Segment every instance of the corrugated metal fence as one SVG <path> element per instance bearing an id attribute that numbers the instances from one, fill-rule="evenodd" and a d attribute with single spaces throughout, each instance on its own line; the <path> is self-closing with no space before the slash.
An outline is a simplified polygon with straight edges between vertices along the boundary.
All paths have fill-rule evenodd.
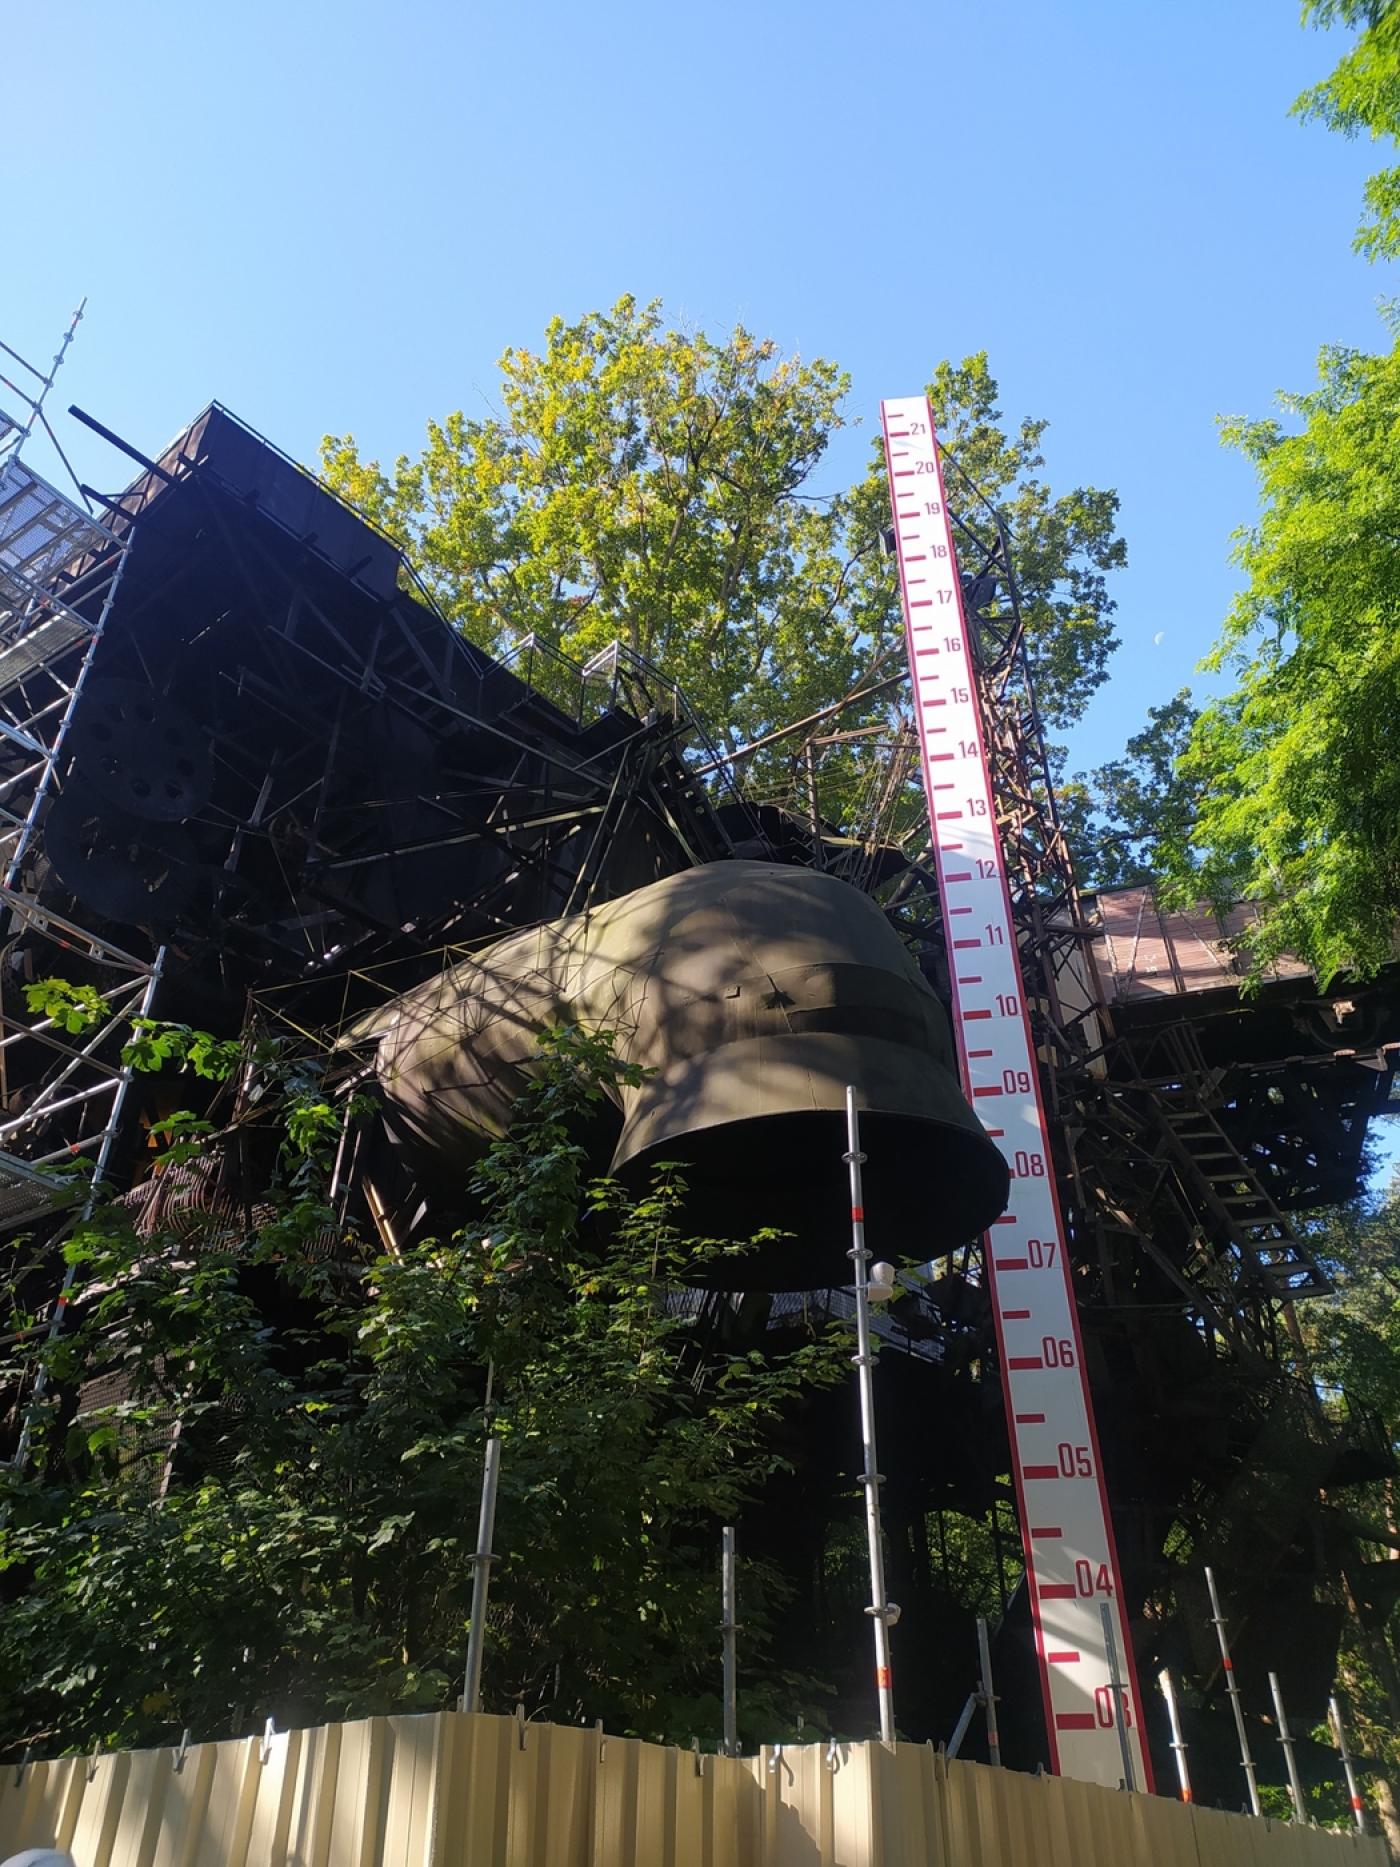
<path id="1" fill-rule="evenodd" d="M 45 1845 L 69 1849 L 79 1867 L 1150 1867 L 1389 1867 L 1384 1843 L 1187 1807 L 1173 1801 L 945 1760 L 916 1745 L 791 1746 L 731 1760 L 507 1718 L 448 1714 L 378 1719 L 189 1748 L 58 1760 L 0 1770 L 0 1854 Z"/>

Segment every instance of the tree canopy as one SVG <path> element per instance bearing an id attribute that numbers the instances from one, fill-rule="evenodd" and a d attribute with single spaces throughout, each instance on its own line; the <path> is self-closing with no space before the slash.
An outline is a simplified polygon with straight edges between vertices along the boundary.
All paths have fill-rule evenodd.
<path id="1" fill-rule="evenodd" d="M 1306 0 L 1302 18 L 1324 28 L 1338 25 L 1358 30 L 1356 41 L 1327 78 L 1303 94 L 1294 105 L 1295 113 L 1353 137 L 1362 135 L 1400 145 L 1400 9 L 1393 0 Z M 1356 249 L 1374 259 L 1400 256 L 1400 166 L 1389 166 L 1368 179 L 1365 189 L 1366 212 L 1356 235 Z"/>
<path id="2" fill-rule="evenodd" d="M 1161 873 L 1163 842 L 1186 837 L 1193 821 L 1192 792 L 1178 765 L 1198 715 L 1186 688 L 1161 705 L 1149 708 L 1146 726 L 1128 739 L 1121 757 L 1065 780 L 1058 787 L 1058 802 L 1071 844 L 1077 877 L 1082 887 L 1112 887 L 1151 882 Z"/>
<path id="3" fill-rule="evenodd" d="M 1196 793 L 1196 822 L 1188 837 L 1176 839 L 1174 865 L 1179 879 L 1191 854 L 1199 856 L 1201 882 L 1216 899 L 1252 895 L 1264 909 L 1253 948 L 1261 961 L 1286 948 L 1305 955 L 1324 978 L 1344 969 L 1370 970 L 1390 959 L 1400 907 L 1400 763 L 1394 752 L 1400 682 L 1400 351 L 1374 356 L 1329 348 L 1316 390 L 1282 401 L 1301 426 L 1290 434 L 1279 420 L 1231 421 L 1225 435 L 1255 463 L 1265 506 L 1259 522 L 1240 537 L 1236 557 L 1248 578 L 1208 664 L 1233 670 L 1235 690 L 1203 711 L 1181 768 Z"/>
<path id="4" fill-rule="evenodd" d="M 1255 464 L 1262 507 L 1258 521 L 1237 535 L 1235 558 L 1247 579 L 1206 666 L 1234 674 L 1234 690 L 1203 709 L 1177 772 L 1194 806 L 1194 823 L 1173 821 L 1162 846 L 1178 897 L 1205 892 L 1219 902 L 1249 895 L 1264 911 L 1248 941 L 1257 966 L 1286 949 L 1304 956 L 1325 979 L 1345 970 L 1370 971 L 1391 959 L 1400 907 L 1400 765 L 1393 737 L 1400 687 L 1400 345 L 1373 355 L 1333 345 L 1322 349 L 1317 385 L 1308 393 L 1281 395 L 1278 418 L 1225 420 L 1222 435 Z M 1297 109 L 1346 133 L 1400 139 L 1400 10 L 1388 0 L 1314 0 L 1303 17 L 1361 29 L 1331 77 L 1300 99 Z M 1400 167 L 1373 177 L 1359 245 L 1375 258 L 1400 253 Z"/>
<path id="5" fill-rule="evenodd" d="M 1400 1443 L 1400 1274 L 1396 1269 L 1400 1235 L 1400 1185 L 1393 1181 L 1382 1195 L 1311 1216 L 1310 1239 L 1336 1285 L 1331 1297 L 1301 1306 L 1298 1312 L 1306 1367 L 1327 1413 L 1346 1420 L 1360 1443 L 1393 1451 Z M 1339 1681 L 1345 1695 L 1353 1744 L 1359 1753 L 1391 1849 L 1400 1841 L 1400 1811 L 1395 1794 L 1400 1761 L 1400 1620 L 1393 1589 L 1385 1586 L 1396 1555 L 1396 1480 L 1379 1476 L 1365 1485 L 1350 1487 L 1335 1501 L 1355 1539 L 1352 1557 L 1339 1562 L 1338 1594 L 1347 1609 L 1339 1660 Z M 1318 1816 L 1345 1821 L 1345 1809 L 1323 1792 L 1316 1796 Z"/>
<path id="6" fill-rule="evenodd" d="M 437 602 L 474 642 L 503 654 L 531 634 L 581 660 L 619 639 L 677 681 L 712 732 L 731 749 L 837 699 L 902 631 L 895 571 L 878 546 L 889 513 L 883 457 L 877 444 L 863 476 L 845 487 L 825 479 L 830 443 L 849 424 L 847 376 L 832 362 L 791 357 L 740 327 L 721 340 L 667 327 L 660 305 L 623 297 L 609 310 L 549 323 L 541 352 L 512 347 L 500 360 L 499 411 L 471 418 L 460 411 L 430 425 L 424 451 L 386 471 L 343 435 L 323 442 L 323 469 L 332 486 L 403 540 Z M 1030 644 L 1046 719 L 1056 727 L 1077 719 L 1103 679 L 1116 641 L 1106 575 L 1125 561 L 1114 492 L 1082 486 L 1057 494 L 1041 479 L 1043 419 L 1005 426 L 985 353 L 938 366 L 928 390 L 946 443 L 981 490 L 1007 509 L 1018 556 Z"/>

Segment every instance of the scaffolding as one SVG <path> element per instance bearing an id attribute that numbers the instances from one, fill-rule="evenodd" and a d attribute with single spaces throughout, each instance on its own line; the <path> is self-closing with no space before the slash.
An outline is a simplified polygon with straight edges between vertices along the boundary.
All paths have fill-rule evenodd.
<path id="1" fill-rule="evenodd" d="M 22 450 L 37 424 L 51 434 L 42 403 L 72 335 L 72 326 L 47 376 L 26 364 L 40 384 L 24 421 L 0 414 L 5 449 L 0 455 L 0 914 L 5 940 L 0 956 L 0 1230 L 15 1231 L 66 1205 L 89 1210 L 112 1153 L 133 1071 L 124 1058 L 136 1018 L 150 1015 L 161 965 L 161 949 L 138 954 L 77 918 L 43 851 L 42 824 L 64 785 L 66 742 L 121 580 L 129 544 L 31 467 Z M 50 980 L 81 989 L 81 1002 L 56 1005 Z M 52 1315 L 55 1328 L 61 1316 L 62 1295 Z"/>

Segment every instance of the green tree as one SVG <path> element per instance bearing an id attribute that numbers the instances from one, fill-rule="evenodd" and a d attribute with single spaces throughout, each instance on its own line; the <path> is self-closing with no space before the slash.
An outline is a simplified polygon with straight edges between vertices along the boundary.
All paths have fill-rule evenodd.
<path id="1" fill-rule="evenodd" d="M 1203 709 L 1181 763 L 1180 778 L 1194 801 L 1194 822 L 1174 824 L 1164 845 L 1179 894 L 1204 892 L 1219 902 L 1250 896 L 1263 908 L 1249 948 L 1259 964 L 1285 949 L 1304 955 L 1325 979 L 1343 969 L 1372 970 L 1390 959 L 1400 904 L 1400 766 L 1394 738 L 1400 679 L 1400 350 L 1374 356 L 1335 348 L 1322 352 L 1320 385 L 1309 394 L 1281 398 L 1294 430 L 1277 420 L 1226 422 L 1225 437 L 1254 461 L 1264 508 L 1257 524 L 1240 535 L 1235 555 L 1247 579 L 1206 667 L 1232 669 L 1234 691 Z"/>
<path id="2" fill-rule="evenodd" d="M 1394 1180 L 1384 1198 L 1360 1201 L 1316 1216 L 1313 1241 L 1334 1279 L 1335 1293 L 1298 1309 L 1309 1371 L 1329 1412 L 1349 1417 L 1361 1445 L 1382 1460 L 1400 1455 L 1400 1186 Z M 1334 1504 L 1356 1554 L 1338 1565 L 1337 1588 L 1347 1616 L 1339 1660 L 1339 1678 L 1347 1703 L 1352 1743 L 1362 1756 L 1369 1787 L 1392 1850 L 1400 1844 L 1400 1603 L 1385 1581 L 1400 1548 L 1396 1479 L 1392 1474 L 1335 1494 Z"/>
<path id="3" fill-rule="evenodd" d="M 685 1240 L 673 1225 L 677 1187 L 664 1173 L 649 1196 L 630 1200 L 611 1182 L 588 1184 L 572 1127 L 619 1070 L 603 1040 L 561 1031 L 510 1130 L 479 1168 L 480 1223 L 468 1233 L 376 1259 L 315 1196 L 336 1124 L 306 1121 L 284 1146 L 284 1172 L 255 1228 L 230 1227 L 227 1215 L 179 1236 L 138 1232 L 126 1207 L 108 1206 L 69 1241 L 81 1298 L 74 1325 L 52 1345 L 22 1326 L 10 1343 L 11 1375 L 45 1365 L 51 1379 L 26 1477 L 9 1472 L 1 1492 L 0 1746 L 134 1746 L 191 1730 L 208 1737 L 249 1728 L 271 1713 L 282 1724 L 449 1705 L 460 1687 L 470 1599 L 476 1499 L 488 1429 L 504 1440 L 485 1688 L 488 1709 L 526 1706 L 561 1723 L 603 1717 L 611 1730 L 678 1739 L 717 1730 L 718 1533 L 777 1464 L 772 1426 L 808 1387 L 846 1372 L 841 1346 L 818 1338 L 784 1358 L 701 1359 L 689 1310 L 670 1300 L 682 1274 L 735 1247 Z M 808 1682 L 763 1675 L 764 1626 L 776 1579 L 754 1561 L 744 1571 L 747 1735 L 784 1728 L 813 1702 Z M 299 1080 L 296 1108 L 320 1106 Z"/>
<path id="4" fill-rule="evenodd" d="M 1061 812 L 1070 836 L 1078 880 L 1082 887 L 1106 888 L 1154 881 L 1162 870 L 1161 844 L 1167 840 L 1186 841 L 1193 821 L 1192 792 L 1177 763 L 1188 745 L 1197 714 L 1188 689 L 1183 689 L 1162 705 L 1149 708 L 1147 725 L 1128 739 L 1122 756 L 1063 782 L 1057 791 Z"/>
<path id="5" fill-rule="evenodd" d="M 829 361 L 801 362 L 739 327 L 725 341 L 666 328 L 660 307 L 624 297 L 609 311 L 549 324 L 541 353 L 511 348 L 500 361 L 499 413 L 430 424 L 425 451 L 388 471 L 361 459 L 352 437 L 327 437 L 322 468 L 334 487 L 404 541 L 437 601 L 474 641 L 500 654 L 532 635 L 582 661 L 617 638 L 676 680 L 709 726 L 731 749 L 836 700 L 902 635 L 895 572 L 878 547 L 890 509 L 879 447 L 864 477 L 846 489 L 823 487 L 818 478 L 830 441 L 847 423 L 847 377 Z M 1028 631 L 1048 719 L 1073 720 L 1102 681 L 1115 640 L 1105 574 L 1124 561 L 1115 494 L 1082 487 L 1056 497 L 1038 477 L 1043 420 L 1005 432 L 985 354 L 940 367 L 929 390 L 947 441 L 976 483 L 1009 510 L 1022 572 Z"/>
<path id="6" fill-rule="evenodd" d="M 1355 42 L 1326 79 L 1303 94 L 1294 105 L 1295 113 L 1306 119 L 1316 119 L 1350 137 L 1365 134 L 1374 141 L 1400 142 L 1400 7 L 1392 0 L 1305 0 L 1302 18 L 1324 28 L 1338 25 L 1358 31 Z M 1368 179 L 1365 189 L 1366 213 L 1357 232 L 1355 247 L 1371 259 L 1400 256 L 1400 166 L 1389 166 Z"/>
<path id="7" fill-rule="evenodd" d="M 927 390 L 942 442 L 957 464 L 947 490 L 955 508 L 974 486 L 987 504 L 998 509 L 1008 525 L 1037 703 L 1044 725 L 1059 730 L 1076 722 L 1108 676 L 1110 659 L 1118 644 L 1113 623 L 1116 606 L 1108 591 L 1108 573 L 1127 565 L 1126 542 L 1117 534 L 1118 496 L 1114 491 L 1079 486 L 1056 496 L 1039 476 L 1048 421 L 1024 417 L 1014 428 L 1006 427 L 985 351 L 957 363 L 941 362 Z"/>
<path id="8" fill-rule="evenodd" d="M 1391 958 L 1400 896 L 1400 767 L 1392 732 L 1399 686 L 1396 550 L 1400 518 L 1395 422 L 1400 409 L 1400 356 L 1327 346 L 1321 353 L 1318 385 L 1310 393 L 1280 397 L 1283 419 L 1228 419 L 1222 434 L 1254 463 L 1260 483 L 1262 515 L 1238 536 L 1235 557 L 1248 580 L 1205 667 L 1233 671 L 1234 691 L 1203 710 L 1178 774 L 1197 807 L 1193 823 L 1174 821 L 1162 843 L 1178 900 L 1205 892 L 1218 903 L 1249 896 L 1264 910 L 1248 941 L 1247 957 L 1259 968 L 1283 949 L 1298 952 L 1323 976 L 1373 970 Z M 1351 28 L 1357 36 L 1332 73 L 1298 100 L 1294 110 L 1349 135 L 1400 141 L 1400 8 L 1391 0 L 1305 0 L 1303 21 Z M 1373 176 L 1357 246 L 1373 258 L 1400 254 L 1400 167 Z"/>

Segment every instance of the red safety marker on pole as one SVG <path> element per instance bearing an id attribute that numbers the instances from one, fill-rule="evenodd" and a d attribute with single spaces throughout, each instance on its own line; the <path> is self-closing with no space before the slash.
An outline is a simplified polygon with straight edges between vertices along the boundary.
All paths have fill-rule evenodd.
<path id="1" fill-rule="evenodd" d="M 1118 1587 L 1118 1569 L 1058 1203 L 977 696 L 976 681 L 931 409 L 923 396 L 883 401 L 882 414 L 909 659 L 952 980 L 955 1030 L 964 1089 L 1012 1169 L 1011 1205 L 984 1241 L 986 1273 L 996 1324 L 1052 1766 L 1059 1773 L 1117 1787 L 1130 1757 L 1136 1789 L 1152 1789 L 1151 1766 L 1142 1732 L 1141 1699 Z M 1100 1607 L 1108 1603 L 1122 1682 L 1116 1691 Z"/>
<path id="2" fill-rule="evenodd" d="M 1359 1788 L 1351 1756 L 1339 1701 L 1335 1695 L 1329 1698 L 1329 1717 L 1336 1739 L 1345 1774 L 1353 1816 L 1358 1832 L 1366 1833 L 1365 1806 Z"/>

